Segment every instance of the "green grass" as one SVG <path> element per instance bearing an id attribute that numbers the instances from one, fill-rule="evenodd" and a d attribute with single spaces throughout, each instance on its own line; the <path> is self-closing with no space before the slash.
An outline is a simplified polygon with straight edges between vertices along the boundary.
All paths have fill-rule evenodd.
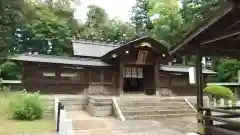
<path id="1" fill-rule="evenodd" d="M 39 133 L 44 132 L 54 132 L 55 130 L 56 129 L 54 120 L 52 116 L 46 116 L 42 119 L 33 121 L 26 121 L 12 120 L 10 116 L 12 116 L 11 115 L 8 108 L 8 96 L 14 93 L 6 94 L 8 95 L 0 93 L 0 135 L 13 135 L 25 133 L 31 133 L 35 132 Z"/>

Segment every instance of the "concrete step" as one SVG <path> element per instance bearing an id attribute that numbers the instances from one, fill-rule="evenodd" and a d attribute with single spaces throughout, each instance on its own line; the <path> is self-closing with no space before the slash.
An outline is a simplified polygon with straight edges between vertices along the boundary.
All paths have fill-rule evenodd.
<path id="1" fill-rule="evenodd" d="M 150 110 L 134 111 L 122 111 L 122 113 L 124 116 L 135 115 L 160 115 L 175 114 L 179 114 L 190 113 L 195 112 L 191 109 L 183 109 L 181 110 Z"/>
<path id="2" fill-rule="evenodd" d="M 194 116 L 197 114 L 195 113 L 185 113 L 183 114 L 172 114 L 158 115 L 139 115 L 125 116 L 125 119 L 128 120 L 155 120 L 163 118 L 171 117 L 175 117 L 190 116 Z"/>
<path id="3" fill-rule="evenodd" d="M 137 106 L 170 106 L 174 105 L 177 106 L 175 105 L 179 106 L 183 105 L 187 105 L 187 103 L 185 102 L 127 102 L 129 103 L 118 102 L 119 106 L 121 107 L 125 107 L 130 106 L 128 107 L 132 106 L 136 107 Z"/>
<path id="4" fill-rule="evenodd" d="M 134 106 L 136 107 L 132 106 L 128 107 L 130 106 L 120 106 L 120 109 L 123 111 L 134 111 L 149 110 L 155 110 L 153 109 L 158 110 L 162 110 L 171 109 L 169 110 L 174 109 L 191 109 L 187 104 L 185 105 L 176 105 L 166 106 L 168 105 L 162 106 Z"/>

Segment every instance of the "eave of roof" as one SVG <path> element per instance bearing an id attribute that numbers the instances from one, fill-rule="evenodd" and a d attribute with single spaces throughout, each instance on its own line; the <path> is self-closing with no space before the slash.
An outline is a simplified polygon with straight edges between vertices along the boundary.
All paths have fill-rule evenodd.
<path id="1" fill-rule="evenodd" d="M 172 72 L 187 73 L 189 72 L 189 68 L 191 67 L 185 66 L 176 66 L 172 65 L 174 66 L 164 65 L 160 65 L 160 70 L 163 71 Z M 213 71 L 208 69 L 203 68 L 203 71 L 201 71 L 205 74 L 215 74 L 217 73 Z"/>
<path id="2" fill-rule="evenodd" d="M 203 22 L 196 28 L 189 32 L 188 33 L 177 45 L 171 48 L 169 54 L 172 55 L 173 55 L 184 50 L 183 53 L 187 53 L 191 54 L 195 53 L 195 50 L 193 49 L 185 50 L 184 48 L 191 46 L 194 48 L 193 46 L 197 44 L 202 44 L 200 43 L 204 42 L 198 39 L 197 40 L 195 39 L 199 37 L 197 36 L 205 37 L 209 37 L 205 35 L 200 35 L 202 34 L 212 26 L 224 17 L 226 17 L 229 12 L 233 11 L 235 12 L 234 8 L 235 10 L 237 6 L 237 5 L 235 0 L 229 0 L 223 4 L 221 8 L 220 8 L 216 11 L 207 19 Z M 211 45 L 208 46 L 204 48 L 207 48 L 203 51 L 203 55 L 207 55 L 211 56 L 213 54 L 219 56 L 229 54 L 227 55 L 231 54 L 232 49 L 231 51 L 230 49 L 226 50 L 229 46 L 228 45 L 224 45 L 227 47 L 221 48 L 220 47 L 221 51 L 219 51 L 219 50 L 215 52 L 213 50 L 215 49 L 211 48 L 211 49 L 207 47 L 211 47 Z M 224 34 L 224 30 L 225 30 L 220 24 L 220 28 L 217 30 L 221 30 Z M 217 33 L 213 36 L 216 36 L 220 33 Z M 240 11 L 235 11 L 237 12 L 239 12 Z M 230 15 L 229 15 L 230 17 L 232 16 Z M 228 21 L 230 21 L 229 19 Z"/>
<path id="3" fill-rule="evenodd" d="M 8 59 L 16 61 L 34 62 L 45 63 L 59 64 L 74 65 L 91 66 L 111 66 L 110 64 L 106 63 L 103 61 L 99 59 L 87 58 L 69 57 L 62 56 L 58 56 L 40 55 L 34 55 L 22 54 L 20 55 L 12 56 L 8 58 Z"/>
<path id="4" fill-rule="evenodd" d="M 131 48 L 134 46 L 131 46 L 142 42 L 147 42 L 151 43 L 151 45 L 155 51 L 157 51 L 159 53 L 163 53 L 165 54 L 165 58 L 167 58 L 168 54 L 168 49 L 162 44 L 156 40 L 148 36 L 144 36 L 142 37 L 141 37 L 137 39 L 133 40 L 129 42 L 124 45 L 122 45 L 108 52 L 104 55 L 101 57 L 104 59 L 110 58 L 112 53 L 114 53 L 124 48 Z"/>
<path id="5" fill-rule="evenodd" d="M 214 85 L 225 86 L 240 86 L 240 83 L 236 82 L 217 82 L 213 83 L 207 83 L 208 86 Z"/>

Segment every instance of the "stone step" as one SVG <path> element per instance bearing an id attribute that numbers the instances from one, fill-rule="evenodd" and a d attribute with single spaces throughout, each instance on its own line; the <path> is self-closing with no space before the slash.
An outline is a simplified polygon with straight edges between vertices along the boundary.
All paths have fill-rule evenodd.
<path id="1" fill-rule="evenodd" d="M 87 100 L 89 98 L 87 97 L 84 96 L 80 97 L 59 97 L 59 100 Z"/>
<path id="2" fill-rule="evenodd" d="M 173 114 L 159 115 L 139 115 L 125 116 L 125 119 L 128 120 L 155 120 L 163 118 L 171 117 L 175 117 L 190 116 L 194 116 L 197 114 L 195 113 L 185 113 L 183 114 Z"/>
<path id="3" fill-rule="evenodd" d="M 64 107 L 67 111 L 76 110 L 84 110 L 86 107 L 86 105 L 79 104 L 81 105 L 64 105 Z"/>
<path id="4" fill-rule="evenodd" d="M 128 100 L 130 101 L 116 101 L 120 104 L 124 104 L 133 103 L 185 103 L 185 101 L 177 101 L 173 100 L 169 101 L 152 101 L 146 100 L 134 101 Z"/>
<path id="5" fill-rule="evenodd" d="M 166 106 L 168 105 L 162 106 L 134 106 L 136 107 L 132 106 L 128 107 L 130 106 L 122 106 L 119 108 L 123 111 L 134 111 L 149 110 L 155 110 L 153 109 L 158 110 L 159 110 L 163 109 L 161 110 L 172 109 L 190 109 L 191 107 L 186 104 L 187 105 L 178 105 Z"/>
<path id="6" fill-rule="evenodd" d="M 135 106 L 133 107 L 140 106 L 170 106 L 174 105 L 177 106 L 181 105 L 185 105 L 188 103 L 184 102 L 130 102 L 126 103 L 118 102 L 118 103 L 120 107 L 131 106 Z"/>
<path id="7" fill-rule="evenodd" d="M 86 105 L 88 103 L 84 102 L 62 102 L 64 106 L 67 105 Z"/>
<path id="8" fill-rule="evenodd" d="M 195 112 L 191 109 L 184 109 L 180 110 L 150 110 L 134 111 L 122 111 L 122 113 L 124 116 L 135 115 L 158 115 L 173 114 L 179 114 L 186 113 L 190 113 Z"/>
<path id="9" fill-rule="evenodd" d="M 89 102 L 86 101 L 60 101 L 65 105 L 85 105 Z"/>
<path id="10" fill-rule="evenodd" d="M 170 101 L 180 102 L 185 101 L 184 98 L 173 98 L 175 97 L 171 98 L 170 97 L 168 98 L 160 98 L 162 97 L 156 98 L 151 97 L 149 98 L 136 98 L 138 99 L 134 98 L 121 98 L 116 100 L 121 101 L 136 101 L 136 102 L 140 101 L 144 101 L 157 102 L 172 102 Z"/>

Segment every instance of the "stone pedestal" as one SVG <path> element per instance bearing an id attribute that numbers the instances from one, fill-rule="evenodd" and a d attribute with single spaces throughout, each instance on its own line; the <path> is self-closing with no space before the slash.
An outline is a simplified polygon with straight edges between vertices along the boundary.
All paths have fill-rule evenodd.
<path id="1" fill-rule="evenodd" d="M 113 110 L 112 107 L 112 99 L 102 99 L 90 98 L 89 100 L 88 107 L 87 109 L 89 114 L 94 117 L 98 117 L 111 116 L 113 111 L 111 110 Z"/>

